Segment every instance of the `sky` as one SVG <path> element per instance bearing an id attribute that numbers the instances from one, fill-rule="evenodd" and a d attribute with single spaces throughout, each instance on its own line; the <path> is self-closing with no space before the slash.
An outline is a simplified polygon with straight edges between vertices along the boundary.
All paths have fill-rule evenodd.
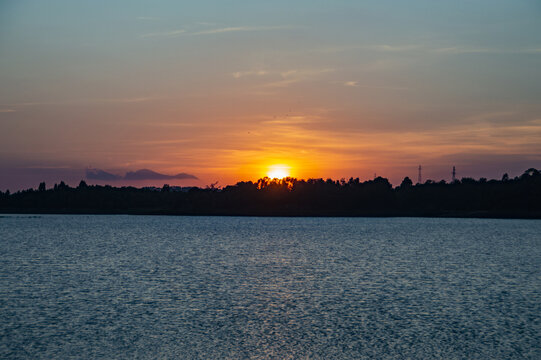
<path id="1" fill-rule="evenodd" d="M 372 179 L 374 175 L 386 177 L 396 186 L 406 175 L 416 181 L 418 165 L 423 166 L 423 179 L 450 180 L 452 167 L 456 165 L 457 177 L 500 178 L 504 172 L 516 177 L 529 167 L 541 168 L 541 2 L 537 0 L 375 1 L 348 0 L 244 1 L 225 0 L 177 1 L 74 1 L 0 0 L 0 190 L 34 187 L 45 180 L 48 187 L 61 180 L 76 186 L 82 178 L 89 183 L 111 183 L 115 185 L 160 185 L 203 186 L 217 182 L 219 186 L 261 178 L 280 165 L 289 175 L 300 178 L 349 178 Z"/>

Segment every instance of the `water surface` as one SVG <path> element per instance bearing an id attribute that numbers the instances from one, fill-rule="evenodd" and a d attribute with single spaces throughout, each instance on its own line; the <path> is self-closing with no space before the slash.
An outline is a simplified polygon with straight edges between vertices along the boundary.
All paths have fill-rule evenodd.
<path id="1" fill-rule="evenodd" d="M 284 218 L 118 216 L 74 216 L 64 215 L 22 216 L 0 216 L 0 358 L 89 358 L 342 359 L 405 358 L 480 359 L 541 358 L 541 221 L 460 219 Z"/>

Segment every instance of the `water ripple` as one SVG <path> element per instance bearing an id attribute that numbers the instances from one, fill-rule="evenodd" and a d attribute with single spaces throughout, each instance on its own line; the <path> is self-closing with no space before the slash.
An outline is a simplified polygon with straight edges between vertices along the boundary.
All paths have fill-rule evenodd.
<path id="1" fill-rule="evenodd" d="M 0 358 L 49 358 L 334 359 L 410 358 L 433 359 L 541 358 L 541 221 L 454 219 L 360 219 L 172 217 L 120 216 L 47 216 L 35 217 L 3 216 L 0 221 Z"/>

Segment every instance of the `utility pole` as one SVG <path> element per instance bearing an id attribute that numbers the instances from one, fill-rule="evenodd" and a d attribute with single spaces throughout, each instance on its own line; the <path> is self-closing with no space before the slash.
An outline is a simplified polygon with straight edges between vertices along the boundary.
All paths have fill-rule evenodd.
<path id="1" fill-rule="evenodd" d="M 455 166 L 453 166 L 452 173 L 452 182 L 455 182 L 456 180 L 456 170 Z"/>
<path id="2" fill-rule="evenodd" d="M 422 184 L 422 167 L 423 166 L 419 165 L 418 170 L 418 184 Z"/>

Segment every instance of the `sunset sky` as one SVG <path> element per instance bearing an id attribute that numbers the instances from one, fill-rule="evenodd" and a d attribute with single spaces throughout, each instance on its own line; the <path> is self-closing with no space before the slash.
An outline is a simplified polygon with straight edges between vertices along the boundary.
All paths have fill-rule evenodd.
<path id="1" fill-rule="evenodd" d="M 398 185 L 405 175 L 417 180 L 417 166 L 422 163 L 424 179 L 450 180 L 453 164 L 459 176 L 498 178 L 505 172 L 514 177 L 530 167 L 541 168 L 541 2 L 537 0 L 413 1 L 308 0 L 242 1 L 5 1 L 0 1 L 0 191 L 34 187 L 44 180 L 49 187 L 63 179 L 74 186 L 85 176 L 85 168 L 98 169 L 120 177 L 113 181 L 87 179 L 88 183 L 206 185 L 218 181 L 222 185 L 261 178 L 280 165 L 296 178 L 373 178 L 375 173 Z M 145 168 L 166 175 L 189 174 L 198 178 L 131 178 L 124 174 Z"/>

